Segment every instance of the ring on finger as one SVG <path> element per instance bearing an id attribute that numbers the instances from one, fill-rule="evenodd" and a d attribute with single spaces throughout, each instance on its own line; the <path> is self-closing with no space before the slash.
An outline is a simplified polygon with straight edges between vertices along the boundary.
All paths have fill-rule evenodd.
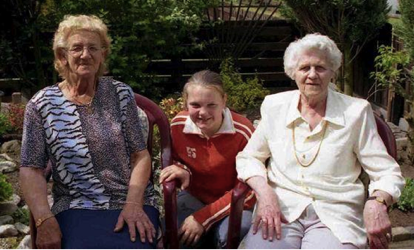
<path id="1" fill-rule="evenodd" d="M 388 241 L 391 241 L 392 239 L 392 235 L 390 233 L 386 233 L 386 237 Z"/>

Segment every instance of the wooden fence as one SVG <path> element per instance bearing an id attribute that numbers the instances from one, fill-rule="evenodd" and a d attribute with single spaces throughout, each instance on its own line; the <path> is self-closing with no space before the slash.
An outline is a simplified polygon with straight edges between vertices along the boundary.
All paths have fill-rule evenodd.
<path id="1" fill-rule="evenodd" d="M 288 22 L 281 20 L 270 20 L 266 24 L 257 34 L 250 34 L 255 37 L 249 44 L 245 44 L 245 48 L 242 53 L 237 57 L 236 66 L 243 77 L 253 77 L 256 75 L 261 79 L 266 87 L 288 87 L 293 86 L 291 80 L 284 74 L 283 67 L 283 55 L 286 48 L 295 37 L 295 29 Z M 200 41 L 207 41 L 212 39 L 214 34 L 216 38 L 217 43 L 208 44 L 206 49 L 199 51 L 195 51 L 189 55 L 181 58 L 168 58 L 152 61 L 148 68 L 148 72 L 152 73 L 157 77 L 167 81 L 174 86 L 178 84 L 181 88 L 189 76 L 198 71 L 205 69 L 218 70 L 218 66 L 221 61 L 226 58 L 227 53 L 231 47 L 236 47 L 240 45 L 235 38 L 233 43 L 228 43 L 228 38 L 230 33 L 237 36 L 241 34 L 249 34 L 245 30 L 254 25 L 260 28 L 260 21 L 255 21 L 255 25 L 250 21 L 228 21 L 222 26 L 218 25 L 213 28 L 209 27 L 205 27 L 201 29 L 198 35 Z M 249 39 L 249 35 L 245 39 Z"/>

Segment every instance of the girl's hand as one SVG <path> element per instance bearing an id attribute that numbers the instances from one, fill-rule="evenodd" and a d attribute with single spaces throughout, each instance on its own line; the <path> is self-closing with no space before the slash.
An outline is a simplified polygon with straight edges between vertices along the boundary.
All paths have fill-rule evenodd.
<path id="1" fill-rule="evenodd" d="M 204 228 L 200 223 L 196 221 L 192 215 L 188 217 L 187 217 L 183 223 L 179 231 L 179 235 L 181 244 L 188 246 L 193 246 L 197 243 L 204 232 Z"/>
<path id="2" fill-rule="evenodd" d="M 161 171 L 160 178 L 160 183 L 163 183 L 164 181 L 168 182 L 173 180 L 176 179 L 180 180 L 181 184 L 181 188 L 182 190 L 186 189 L 189 185 L 190 181 L 190 173 L 186 170 L 175 165 L 172 165 L 165 168 Z"/>

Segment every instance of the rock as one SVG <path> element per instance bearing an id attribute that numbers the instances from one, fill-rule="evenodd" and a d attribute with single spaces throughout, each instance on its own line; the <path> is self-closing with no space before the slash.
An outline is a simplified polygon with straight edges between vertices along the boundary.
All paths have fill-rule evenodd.
<path id="1" fill-rule="evenodd" d="M 19 244 L 17 248 L 18 249 L 29 249 L 33 248 L 31 246 L 31 237 L 30 235 L 26 235 Z"/>
<path id="2" fill-rule="evenodd" d="M 0 216 L 0 226 L 3 225 L 8 224 L 12 224 L 14 222 L 13 218 L 9 215 L 4 215 L 6 216 Z"/>
<path id="3" fill-rule="evenodd" d="M 17 205 L 21 202 L 21 198 L 16 194 L 13 194 L 12 196 L 12 200 L 13 204 Z"/>
<path id="4" fill-rule="evenodd" d="M 409 226 L 411 227 L 398 227 L 392 228 L 393 241 L 403 241 L 405 240 L 414 239 L 414 226 Z"/>
<path id="5" fill-rule="evenodd" d="M 9 202 L 1 202 L 0 205 L 0 216 L 5 215 L 11 215 L 16 211 L 18 207 L 11 201 L 7 201 Z"/>
<path id="6" fill-rule="evenodd" d="M 23 234 L 27 234 L 26 235 L 30 233 L 30 227 L 22 223 L 18 222 L 14 224 L 15 227 L 18 231 L 19 232 Z"/>
<path id="7" fill-rule="evenodd" d="M 47 198 L 49 206 L 52 207 L 54 202 L 53 197 L 52 195 L 48 195 Z"/>
<path id="8" fill-rule="evenodd" d="M 408 143 L 408 138 L 406 137 L 402 137 L 404 138 L 398 138 L 396 139 L 397 151 L 401 151 L 406 149 L 404 148 L 406 148 Z"/>
<path id="9" fill-rule="evenodd" d="M 0 160 L 11 161 L 13 161 L 13 157 L 12 159 L 8 154 L 4 153 L 2 154 L 0 154 Z"/>
<path id="10" fill-rule="evenodd" d="M 16 236 L 19 234 L 17 230 L 14 225 L 10 225 L 4 225 L 0 226 L 0 238 L 4 238 Z"/>
<path id="11" fill-rule="evenodd" d="M 3 143 L 3 145 L 1 147 L 1 153 L 7 153 L 13 155 L 19 155 L 21 151 L 21 141 L 17 140 L 13 140 Z"/>
<path id="12" fill-rule="evenodd" d="M 16 163 L 15 163 L 11 161 L 0 161 L 0 172 L 3 173 L 8 173 L 13 172 L 17 170 L 17 166 Z"/>

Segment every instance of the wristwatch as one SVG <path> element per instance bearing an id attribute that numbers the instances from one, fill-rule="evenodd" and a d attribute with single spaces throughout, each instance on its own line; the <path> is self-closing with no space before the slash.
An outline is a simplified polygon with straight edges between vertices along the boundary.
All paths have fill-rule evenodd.
<path id="1" fill-rule="evenodd" d="M 388 206 L 384 198 L 379 196 L 371 196 L 366 200 L 374 200 L 385 205 L 387 208 Z"/>

